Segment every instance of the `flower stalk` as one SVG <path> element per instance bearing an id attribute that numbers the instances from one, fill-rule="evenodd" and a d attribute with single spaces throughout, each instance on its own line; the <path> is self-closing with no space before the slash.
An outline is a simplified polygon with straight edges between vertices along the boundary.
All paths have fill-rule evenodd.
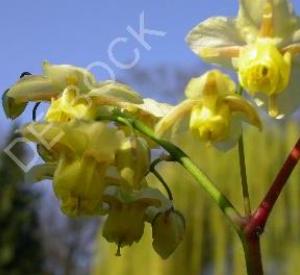
<path id="1" fill-rule="evenodd" d="M 174 200 L 172 192 L 167 183 L 162 176 L 156 169 L 155 166 L 163 160 L 159 158 L 160 159 L 157 159 L 151 163 L 149 171 L 150 172 L 156 177 L 163 186 L 166 191 L 168 195 L 169 200 L 172 201 Z"/>
<path id="2" fill-rule="evenodd" d="M 247 173 L 246 164 L 244 144 L 244 142 L 243 131 L 238 142 L 238 153 L 240 172 L 241 182 L 243 199 L 244 205 L 244 212 L 246 217 L 249 217 L 251 214 L 251 208 L 249 192 L 248 185 Z M 238 89 L 237 94 L 242 95 L 243 93 L 243 88 L 240 84 Z"/>
<path id="3" fill-rule="evenodd" d="M 245 216 L 249 217 L 251 214 L 251 208 L 249 192 L 248 187 L 247 173 L 246 166 L 245 156 L 244 143 L 244 139 L 242 134 L 241 136 L 238 143 L 238 150 L 240 169 L 241 182 L 244 205 L 244 208 Z"/>

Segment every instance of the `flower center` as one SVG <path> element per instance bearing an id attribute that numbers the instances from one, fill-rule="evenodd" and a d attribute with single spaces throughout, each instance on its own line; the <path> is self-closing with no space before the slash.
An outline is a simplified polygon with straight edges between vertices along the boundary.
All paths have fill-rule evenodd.
<path id="1" fill-rule="evenodd" d="M 218 106 L 214 110 L 205 106 L 195 106 L 191 113 L 190 126 L 191 129 L 196 131 L 202 141 L 213 142 L 220 141 L 226 138 L 229 132 L 230 120 L 231 118 L 230 111 L 227 105 L 223 104 Z"/>
<path id="2" fill-rule="evenodd" d="M 91 100 L 88 98 L 83 96 L 76 92 L 76 89 L 71 87 L 66 88 L 61 97 L 57 99 L 52 99 L 52 101 L 45 118 L 49 122 L 65 122 L 69 121 L 73 119 L 92 119 L 94 115 L 94 109 Z"/>
<path id="3" fill-rule="evenodd" d="M 273 102 L 268 106 L 276 109 L 270 110 L 268 111 L 273 114 L 277 113 L 276 108 L 276 104 L 274 104 L 274 97 L 285 90 L 288 85 L 290 77 L 291 65 L 291 54 L 289 53 L 281 54 L 270 38 L 258 38 L 254 44 L 247 46 L 241 51 L 238 62 L 238 74 L 241 85 L 251 94 L 262 93 L 272 98 Z"/>
<path id="4" fill-rule="evenodd" d="M 249 93 L 254 94 L 260 92 L 269 95 L 281 93 L 287 86 L 289 81 L 290 76 L 291 58 L 290 54 L 282 55 L 270 39 L 263 38 L 259 38 L 255 44 L 248 46 L 241 52 L 238 63 L 238 71 L 241 84 L 247 89 Z"/>
<path id="5" fill-rule="evenodd" d="M 247 74 L 243 83 L 244 86 L 247 87 L 250 93 L 262 92 L 268 95 L 272 94 L 274 93 L 277 86 L 276 84 L 278 83 L 277 79 L 278 75 L 278 70 L 273 70 L 276 69 L 268 66 L 269 65 L 261 64 L 254 64 L 253 66 L 249 66 L 248 71 L 247 69 Z"/>

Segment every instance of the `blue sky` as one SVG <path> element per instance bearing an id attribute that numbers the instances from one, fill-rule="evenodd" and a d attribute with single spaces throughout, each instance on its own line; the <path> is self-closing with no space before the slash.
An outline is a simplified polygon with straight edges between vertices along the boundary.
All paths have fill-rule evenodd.
<path id="1" fill-rule="evenodd" d="M 227 0 L 217 0 L 222 3 L 216 7 L 211 6 L 212 0 L 183 1 L 177 0 L 163 0 L 145 1 L 131 0 L 127 1 L 115 0 L 90 0 L 86 1 L 68 0 L 35 1 L 31 0 L 23 1 L 10 0 L 1 3 L 0 15 L 1 41 L 0 50 L 1 63 L 0 67 L 2 79 L 0 88 L 10 85 L 21 70 L 39 71 L 41 62 L 46 59 L 54 63 L 70 63 L 85 66 L 96 61 L 106 62 L 110 66 L 112 65 L 108 57 L 107 50 L 111 42 L 118 37 L 127 37 L 130 41 L 117 47 L 117 57 L 124 61 L 132 57 L 134 47 L 139 47 L 141 58 L 139 64 L 144 65 L 153 65 L 163 63 L 186 63 L 195 62 L 196 58 L 185 45 L 184 38 L 190 28 L 210 15 L 224 14 L 229 15 L 234 15 L 237 8 L 237 1 L 231 0 L 232 4 L 228 6 Z M 147 51 L 125 30 L 128 25 L 137 30 L 139 26 L 139 16 L 144 10 L 145 16 L 145 27 L 166 32 L 165 37 L 148 36 L 147 39 L 153 50 Z"/>
<path id="2" fill-rule="evenodd" d="M 28 0 L 24 1 L 10 0 L 2 0 L 0 6 L 0 33 L 1 37 L 0 50 L 0 73 L 1 77 L 0 86 L 1 91 L 10 86 L 18 77 L 22 71 L 40 72 L 42 60 L 47 60 L 53 63 L 69 63 L 85 67 L 92 63 L 101 61 L 111 68 L 117 78 L 124 73 L 124 70 L 117 69 L 108 56 L 107 50 L 112 41 L 116 38 L 121 37 L 128 39 L 128 43 L 120 44 L 116 48 L 116 57 L 123 62 L 131 60 L 133 55 L 133 49 L 137 48 L 140 54 L 139 66 L 153 66 L 161 64 L 166 64 L 185 67 L 191 64 L 199 64 L 199 69 L 203 63 L 189 50 L 184 41 L 185 35 L 194 25 L 210 16 L 219 15 L 232 16 L 236 14 L 238 6 L 238 0 L 191 0 L 187 1 L 179 0 L 154 0 L 150 1 L 140 0 L 89 0 L 85 1 L 75 0 Z M 128 25 L 137 31 L 139 27 L 139 16 L 143 11 L 145 15 L 145 27 L 166 32 L 165 37 L 146 36 L 146 40 L 153 47 L 149 51 L 142 47 L 126 30 Z M 109 76 L 103 68 L 95 71 L 99 78 L 108 78 Z M 9 121 L 4 118 L 2 108 L 0 108 L 0 115 L 1 125 L 8 125 Z M 296 10 L 300 9 L 300 3 L 297 1 Z"/>

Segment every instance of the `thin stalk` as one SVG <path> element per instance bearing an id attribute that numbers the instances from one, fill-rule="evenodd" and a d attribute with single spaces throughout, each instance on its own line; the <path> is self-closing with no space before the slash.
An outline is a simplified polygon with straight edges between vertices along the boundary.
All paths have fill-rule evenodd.
<path id="1" fill-rule="evenodd" d="M 249 192 L 248 185 L 247 174 L 245 156 L 244 144 L 243 133 L 239 139 L 238 146 L 239 163 L 240 169 L 241 182 L 243 199 L 244 206 L 244 210 L 246 217 L 249 217 L 251 214 L 251 208 Z"/>
<path id="2" fill-rule="evenodd" d="M 36 121 L 37 117 L 37 110 L 41 103 L 42 102 L 37 102 L 34 106 L 32 112 L 32 120 L 35 121 Z"/>
<path id="3" fill-rule="evenodd" d="M 242 133 L 238 143 L 238 148 L 239 162 L 240 170 L 241 182 L 243 199 L 245 216 L 248 217 L 251 215 L 251 208 L 249 192 L 248 186 L 247 173 L 246 165 L 245 156 L 244 144 L 243 133 Z M 241 96 L 242 96 L 243 92 L 243 88 L 240 84 L 236 93 Z"/>
<path id="4" fill-rule="evenodd" d="M 162 158 L 158 158 L 154 160 L 153 160 L 151 164 L 150 165 L 149 172 L 151 172 L 154 168 L 155 170 L 155 167 L 163 161 L 166 161 Z"/>
<path id="5" fill-rule="evenodd" d="M 154 168 L 152 168 L 151 171 L 161 183 L 165 189 L 168 195 L 169 200 L 172 201 L 173 201 L 173 196 L 171 191 L 167 183 L 163 178 L 159 172 Z"/>
<path id="6" fill-rule="evenodd" d="M 163 178 L 159 172 L 154 168 L 163 161 L 165 160 L 162 158 L 156 158 L 150 165 L 149 172 L 147 174 L 151 172 L 151 173 L 155 175 L 157 179 L 158 179 L 165 189 L 168 195 L 169 200 L 172 201 L 173 201 L 173 195 L 167 183 Z"/>

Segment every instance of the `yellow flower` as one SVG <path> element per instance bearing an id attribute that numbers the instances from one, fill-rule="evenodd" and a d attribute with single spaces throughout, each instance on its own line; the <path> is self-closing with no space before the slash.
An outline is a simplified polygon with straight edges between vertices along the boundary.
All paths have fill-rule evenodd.
<path id="1" fill-rule="evenodd" d="M 105 192 L 103 200 L 109 205 L 108 216 L 103 228 L 103 236 L 107 241 L 116 243 L 118 247 L 117 255 L 120 256 L 120 248 L 127 246 L 131 246 L 134 242 L 138 242 L 142 237 L 144 230 L 144 224 L 146 220 L 146 210 L 150 207 L 159 207 L 161 204 L 161 197 L 164 197 L 158 190 L 147 187 L 140 190 L 128 193 L 118 187 L 110 186 Z"/>
<path id="2" fill-rule="evenodd" d="M 24 110 L 28 102 L 32 101 L 37 102 L 45 101 L 51 102 L 50 113 L 47 118 L 51 121 L 64 121 L 73 118 L 80 118 L 82 109 L 85 114 L 89 112 L 86 107 L 93 105 L 98 107 L 103 105 L 116 106 L 122 108 L 137 104 L 142 104 L 143 101 L 139 94 L 126 85 L 113 81 L 109 81 L 97 82 L 94 76 L 87 70 L 77 67 L 69 65 L 53 65 L 47 62 L 43 62 L 43 75 L 27 75 L 21 79 L 4 93 L 2 100 L 5 112 L 8 117 L 13 119 L 19 116 Z M 95 110 L 90 111 L 95 114 Z M 86 118 L 90 118 L 90 113 Z M 71 110 L 67 111 L 70 106 Z"/>
<path id="3" fill-rule="evenodd" d="M 287 113 L 293 112 L 300 104 L 300 93 L 298 92 L 300 71 L 298 66 L 297 56 L 300 51 L 300 18 L 295 15 L 288 0 L 240 0 L 240 8 L 237 18 L 216 17 L 210 18 L 201 23 L 192 30 L 187 37 L 187 42 L 195 53 L 208 62 L 234 67 L 237 71 L 239 79 L 241 84 L 250 94 L 258 97 L 256 101 L 260 106 L 267 100 L 269 113 L 272 117 L 281 118 Z"/>
<path id="4" fill-rule="evenodd" d="M 239 79 L 242 86 L 246 88 L 249 93 L 253 95 L 256 93 L 261 92 L 270 97 L 270 103 L 274 100 L 277 95 L 284 91 L 289 82 L 291 63 L 291 54 L 287 52 L 286 54 L 282 55 L 271 40 L 268 38 L 260 38 L 252 45 L 245 47 L 241 50 L 240 57 L 238 61 L 239 75 Z M 276 105 L 270 104 L 269 108 L 271 115 L 276 116 L 278 115 L 278 110 L 276 110 Z"/>
<path id="5" fill-rule="evenodd" d="M 53 186 L 55 194 L 61 202 L 62 211 L 69 216 L 90 215 L 102 214 L 102 198 L 104 190 L 111 183 L 109 177 L 109 167 L 115 162 L 115 152 L 119 147 L 124 136 L 122 132 L 101 122 L 93 122 L 73 121 L 68 123 L 33 123 L 29 124 L 21 130 L 22 135 L 30 140 L 42 145 L 47 148 L 50 154 L 52 154 L 55 167 L 53 175 Z M 41 167 L 45 173 L 49 173 L 49 169 L 54 167 L 48 164 L 49 168 L 45 167 Z M 41 171 L 36 170 L 35 173 L 43 180 Z"/>
<path id="6" fill-rule="evenodd" d="M 160 136 L 165 136 L 171 132 L 173 136 L 181 132 L 191 131 L 200 138 L 201 141 L 212 143 L 217 146 L 224 145 L 227 147 L 234 145 L 241 132 L 241 124 L 243 120 L 259 128 L 262 128 L 260 119 L 256 111 L 253 106 L 240 96 L 235 93 L 236 88 L 234 82 L 226 75 L 217 70 L 212 70 L 200 77 L 192 79 L 186 87 L 186 95 L 188 99 L 182 102 L 166 115 L 156 126 L 156 133 Z"/>
<path id="7" fill-rule="evenodd" d="M 60 95 L 64 90 L 66 88 L 70 86 L 77 87 L 80 93 L 86 93 L 96 85 L 96 81 L 93 75 L 86 70 L 76 67 L 68 65 L 53 65 L 47 62 L 43 62 L 43 75 L 28 75 L 23 77 L 6 92 L 3 97 L 3 105 L 7 116 L 11 118 L 15 118 L 23 112 L 28 101 L 48 101 Z"/>
<path id="8" fill-rule="evenodd" d="M 69 65 L 54 65 L 44 61 L 42 75 L 26 75 L 3 94 L 2 101 L 3 107 L 8 118 L 15 119 L 24 112 L 28 102 L 50 102 L 50 106 L 46 115 L 45 120 L 49 122 L 67 122 L 75 119 L 92 120 L 96 120 L 98 116 L 109 116 L 117 110 L 124 112 L 142 121 L 152 128 L 163 115 L 170 109 L 170 105 L 166 104 L 162 104 L 151 99 L 144 99 L 135 91 L 125 84 L 110 80 L 99 82 L 96 81 L 94 76 L 87 70 L 77 67 Z"/>

